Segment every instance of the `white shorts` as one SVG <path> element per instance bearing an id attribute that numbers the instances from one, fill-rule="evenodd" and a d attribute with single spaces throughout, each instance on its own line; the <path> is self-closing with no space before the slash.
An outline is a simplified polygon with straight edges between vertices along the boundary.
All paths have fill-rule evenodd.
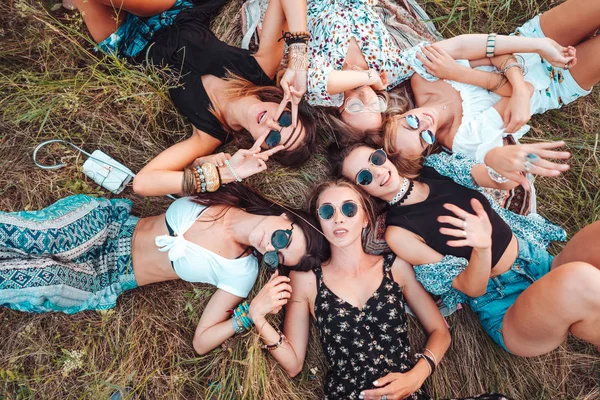
<path id="1" fill-rule="evenodd" d="M 568 69 L 556 68 L 542 58 L 536 53 L 519 53 L 524 58 L 527 71 L 524 77 L 526 81 L 530 83 L 534 86 L 535 90 L 530 102 L 532 114 L 539 114 L 551 109 L 556 109 L 590 93 L 592 90 L 585 90 L 577 83 Z M 533 18 L 520 27 L 516 29 L 514 35 L 535 38 L 546 38 L 541 28 L 539 15 Z"/>

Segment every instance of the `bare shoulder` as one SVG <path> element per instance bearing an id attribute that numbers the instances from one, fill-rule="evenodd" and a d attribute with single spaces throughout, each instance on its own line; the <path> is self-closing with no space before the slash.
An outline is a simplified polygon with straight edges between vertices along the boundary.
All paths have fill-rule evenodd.
<path id="1" fill-rule="evenodd" d="M 401 286 L 404 287 L 415 279 L 415 275 L 413 265 L 409 263 L 400 257 L 396 257 L 391 269 L 394 280 Z"/>
<path id="2" fill-rule="evenodd" d="M 293 297 L 300 296 L 305 297 L 309 299 L 316 295 L 316 285 L 317 285 L 315 273 L 311 271 L 304 272 L 300 271 L 291 271 L 289 276 L 291 281 L 290 283 L 292 287 L 293 291 Z"/>

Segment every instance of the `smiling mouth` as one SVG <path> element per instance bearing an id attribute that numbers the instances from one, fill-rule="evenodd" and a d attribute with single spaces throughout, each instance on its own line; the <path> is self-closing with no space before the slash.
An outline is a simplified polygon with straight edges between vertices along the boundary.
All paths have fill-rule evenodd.
<path id="1" fill-rule="evenodd" d="M 257 120 L 258 124 L 261 124 L 265 118 L 267 114 L 267 111 L 263 111 L 258 115 Z"/>
<path id="2" fill-rule="evenodd" d="M 337 229 L 333 231 L 334 235 L 334 236 L 339 237 L 343 236 L 349 231 L 345 229 Z"/>
<path id="3" fill-rule="evenodd" d="M 434 121 L 435 121 L 432 115 L 428 113 L 424 113 L 422 114 L 426 116 L 427 117 L 428 117 L 430 124 L 433 125 Z"/>
<path id="4" fill-rule="evenodd" d="M 382 182 L 380 183 L 380 187 L 381 187 L 387 184 L 391 178 L 391 171 L 388 171 L 387 175 L 386 176 Z"/>

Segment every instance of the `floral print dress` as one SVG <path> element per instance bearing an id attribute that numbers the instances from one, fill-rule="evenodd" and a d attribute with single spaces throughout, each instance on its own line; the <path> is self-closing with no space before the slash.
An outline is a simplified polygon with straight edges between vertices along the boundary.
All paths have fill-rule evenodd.
<path id="1" fill-rule="evenodd" d="M 329 366 L 325 382 L 325 399 L 357 399 L 362 390 L 374 389 L 372 382 L 392 372 L 407 372 L 414 366 L 409 358 L 410 350 L 407 320 L 404 308 L 405 304 L 401 287 L 392 279 L 391 268 L 396 257 L 392 252 L 383 256 L 384 275 L 381 285 L 366 302 L 361 310 L 351 305 L 331 292 L 322 280 L 322 269 L 316 269 L 317 285 L 317 296 L 315 302 L 315 313 L 321 344 Z M 420 390 L 408 398 L 413 400 L 430 399 Z"/>
<path id="2" fill-rule="evenodd" d="M 309 42 L 309 66 L 307 100 L 312 105 L 340 107 L 343 103 L 344 97 L 343 93 L 333 95 L 327 94 L 327 85 L 328 75 L 334 70 L 341 70 L 345 60 L 351 38 L 355 39 L 370 69 L 388 72 L 388 90 L 393 88 L 413 74 L 412 68 L 404 60 L 401 52 L 395 44 L 389 32 L 373 7 L 378 0 L 313 0 L 308 2 L 308 15 L 307 27 L 312 36 Z"/>
<path id="3" fill-rule="evenodd" d="M 391 270 L 396 257 L 394 253 L 385 253 L 383 257 L 384 276 L 379 288 L 374 292 L 361 309 L 353 306 L 333 293 L 323 281 L 323 274 L 320 268 L 314 270 L 317 280 L 317 293 L 314 309 L 321 345 L 328 363 L 328 370 L 325 380 L 325 399 L 358 399 L 361 391 L 376 388 L 371 384 L 375 380 L 393 372 L 405 373 L 412 369 L 411 351 L 408 335 L 408 325 L 402 288 L 393 278 Z M 504 396 L 492 393 L 461 399 L 464 400 L 511 400 Z M 413 400 L 428 400 L 432 398 L 420 389 L 406 398 Z"/>

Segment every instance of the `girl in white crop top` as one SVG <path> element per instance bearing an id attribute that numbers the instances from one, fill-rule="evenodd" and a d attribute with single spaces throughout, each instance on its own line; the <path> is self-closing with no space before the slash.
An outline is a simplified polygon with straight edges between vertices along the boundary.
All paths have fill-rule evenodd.
<path id="1" fill-rule="evenodd" d="M 422 132 L 428 130 L 436 142 L 449 150 L 462 153 L 477 161 L 485 163 L 503 176 L 529 186 L 521 173 L 526 172 L 554 177 L 569 167 L 541 160 L 550 157 L 565 158 L 566 154 L 546 151 L 559 145 L 550 143 L 517 147 L 489 155 L 491 149 L 505 145 L 508 133 L 516 140 L 530 129 L 525 124 L 532 115 L 558 108 L 590 93 L 593 85 L 600 81 L 600 71 L 596 55 L 600 49 L 600 42 L 588 40 L 588 34 L 595 32 L 600 26 L 597 17 L 582 21 L 564 17 L 564 15 L 600 15 L 600 2 L 591 2 L 581 11 L 577 2 L 570 0 L 533 19 L 515 30 L 515 35 L 534 41 L 558 42 L 569 47 L 553 46 L 571 60 L 563 64 L 550 63 L 542 54 L 522 53 L 524 65 L 514 56 L 500 56 L 459 65 L 437 44 L 426 47 L 417 46 L 404 54 L 416 73 L 411 77 L 411 85 L 418 108 L 389 117 L 384 124 L 386 151 L 389 155 L 420 162 L 420 156 L 428 153 L 431 146 L 422 139 Z M 500 74 L 489 75 L 490 71 L 504 71 L 504 77 Z M 509 84 L 499 85 L 505 77 Z"/>

